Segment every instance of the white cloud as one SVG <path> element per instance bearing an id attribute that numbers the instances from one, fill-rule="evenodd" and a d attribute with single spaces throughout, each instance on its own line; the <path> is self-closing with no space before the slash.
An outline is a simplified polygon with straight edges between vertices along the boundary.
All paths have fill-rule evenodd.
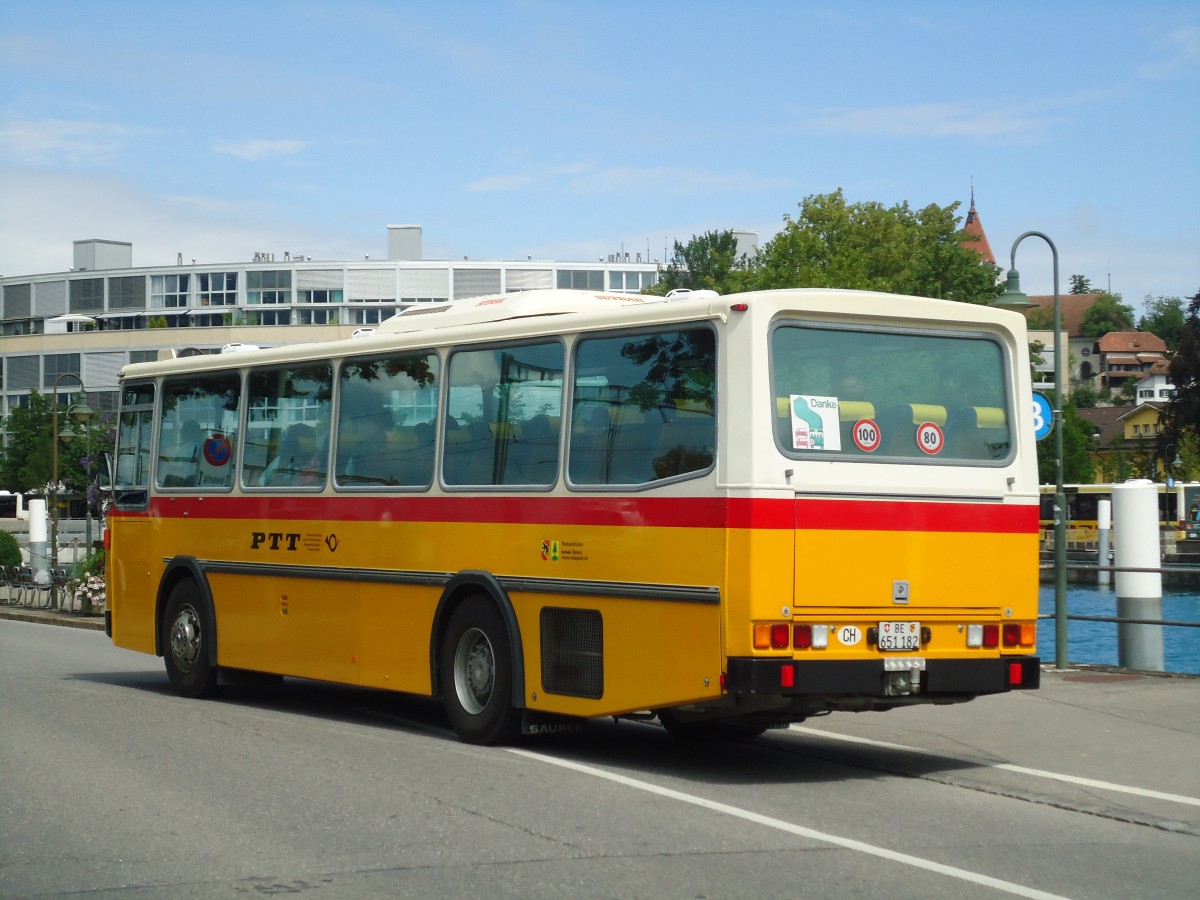
<path id="1" fill-rule="evenodd" d="M 466 191 L 487 193 L 496 192 L 507 192 L 536 187 L 537 182 L 532 176 L 524 175 L 499 175 L 490 176 L 468 183 L 465 187 Z"/>
<path id="2" fill-rule="evenodd" d="M 719 172 L 710 170 L 662 166 L 642 167 L 619 166 L 595 167 L 580 162 L 553 167 L 537 172 L 489 176 L 467 184 L 465 190 L 483 192 L 504 192 L 521 190 L 577 194 L 618 194 L 644 191 L 673 195 L 693 195 L 707 192 L 720 193 L 778 188 L 787 182 L 780 179 L 767 179 L 741 172 Z"/>
<path id="3" fill-rule="evenodd" d="M 1183 26 L 1166 35 L 1163 41 L 1164 46 L 1160 56 L 1142 67 L 1141 73 L 1145 78 L 1156 79 L 1167 78 L 1183 74 L 1200 66 L 1200 26 Z"/>
<path id="4" fill-rule="evenodd" d="M 832 110 L 802 120 L 801 124 L 808 130 L 819 133 L 869 135 L 873 137 L 961 137 L 987 139 L 1032 140 L 1047 134 L 1065 121 L 1062 117 L 1005 107 L 989 107 L 985 104 L 970 102 L 948 102 L 898 106 Z"/>
<path id="5" fill-rule="evenodd" d="M 321 258 L 346 259 L 362 255 L 364 237 L 315 225 L 300 225 L 280 211 L 258 204 L 185 196 L 170 197 L 150 194 L 121 179 L 79 174 L 42 173 L 26 169 L 0 168 L 0 273 L 10 276 L 66 271 L 72 264 L 73 240 L 97 238 L 132 242 L 135 267 L 173 265 L 180 253 L 189 262 L 193 257 L 202 262 L 223 263 L 249 261 L 255 251 L 274 251 L 280 259 L 285 251 Z M 386 238 L 381 225 L 378 234 L 368 236 L 375 245 L 382 247 Z"/>
<path id="6" fill-rule="evenodd" d="M 307 145 L 304 141 L 289 139 L 268 140 L 264 139 L 247 138 L 218 142 L 213 148 L 216 153 L 228 155 L 247 160 L 257 160 L 296 155 L 302 152 Z"/>
<path id="7" fill-rule="evenodd" d="M 0 123 L 0 158 L 10 162 L 40 166 L 56 164 L 81 165 L 107 161 L 131 142 L 136 136 L 147 133 L 148 129 L 139 129 L 113 123 L 51 119 L 38 120 L 14 120 Z"/>

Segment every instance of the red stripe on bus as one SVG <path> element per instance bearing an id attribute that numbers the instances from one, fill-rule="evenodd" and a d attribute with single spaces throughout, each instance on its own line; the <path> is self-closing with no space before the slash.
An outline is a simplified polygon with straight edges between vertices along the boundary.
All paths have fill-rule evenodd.
<path id="1" fill-rule="evenodd" d="M 154 498 L 149 515 L 164 518 L 251 520 L 403 521 L 457 523 L 758 529 L 991 533 L 1036 533 L 1039 527 L 1038 506 L 921 501 L 736 498 L 437 496 L 238 497 L 207 495 L 203 498 L 184 496 Z M 115 517 L 147 515 L 143 513 L 117 511 Z"/>
<path id="2" fill-rule="evenodd" d="M 796 525 L 797 529 L 868 531 L 910 531 L 978 533 L 1036 533 L 1039 529 L 1039 508 L 1035 505 L 978 504 L 945 502 L 881 500 L 842 500 L 834 501 L 801 499 L 796 501 Z"/>

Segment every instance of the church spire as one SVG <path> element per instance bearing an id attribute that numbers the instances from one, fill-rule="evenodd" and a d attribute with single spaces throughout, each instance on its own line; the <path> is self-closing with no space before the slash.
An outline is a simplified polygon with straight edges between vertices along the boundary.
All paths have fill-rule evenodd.
<path id="1" fill-rule="evenodd" d="M 975 206 L 974 187 L 972 180 L 970 192 L 970 206 L 966 216 L 963 228 L 968 237 L 964 244 L 977 251 L 989 263 L 994 265 L 996 261 Z"/>

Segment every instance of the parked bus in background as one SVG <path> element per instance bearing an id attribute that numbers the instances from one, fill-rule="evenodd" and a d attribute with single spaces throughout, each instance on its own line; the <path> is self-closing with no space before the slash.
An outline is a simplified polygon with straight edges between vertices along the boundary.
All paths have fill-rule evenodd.
<path id="1" fill-rule="evenodd" d="M 211 695 L 227 671 L 248 670 L 441 697 L 453 730 L 466 742 L 493 743 L 564 722 L 652 711 L 675 734 L 743 736 L 833 710 L 884 710 L 918 703 L 950 703 L 1039 684 L 1036 652 L 1038 503 L 1024 319 L 1008 311 L 932 299 L 835 290 L 787 290 L 724 296 L 703 292 L 670 299 L 573 291 L 528 291 L 407 310 L 358 339 L 133 364 L 123 370 L 109 535 L 107 631 L 118 646 L 164 656 L 169 680 L 185 696 Z"/>
<path id="2" fill-rule="evenodd" d="M 1200 483 L 1173 481 L 1169 484 L 1157 483 L 1160 530 L 1173 538 L 1200 539 Z M 1073 542 L 1094 542 L 1097 538 L 1099 500 L 1111 501 L 1113 484 L 1064 484 L 1068 515 L 1068 539 Z M 1054 485 L 1041 485 L 1040 525 L 1044 535 L 1052 536 L 1054 524 L 1053 519 Z"/>

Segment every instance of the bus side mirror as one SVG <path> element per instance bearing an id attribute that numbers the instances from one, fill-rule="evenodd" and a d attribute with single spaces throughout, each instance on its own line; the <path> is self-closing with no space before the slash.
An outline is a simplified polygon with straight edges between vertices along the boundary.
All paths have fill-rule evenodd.
<path id="1" fill-rule="evenodd" d="M 111 493 L 115 479 L 114 477 L 115 467 L 114 459 L 112 453 L 104 450 L 101 454 L 101 459 L 102 465 L 97 480 L 97 486 L 99 491 L 107 494 Z"/>

